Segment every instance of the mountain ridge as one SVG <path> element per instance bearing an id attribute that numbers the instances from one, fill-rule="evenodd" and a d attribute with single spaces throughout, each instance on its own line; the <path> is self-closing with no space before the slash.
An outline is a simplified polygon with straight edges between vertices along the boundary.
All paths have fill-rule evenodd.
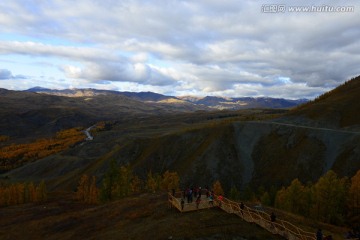
<path id="1" fill-rule="evenodd" d="M 162 173 L 167 169 L 179 172 L 185 186 L 196 184 L 205 185 L 218 179 L 223 185 L 225 191 L 229 191 L 232 185 L 240 189 L 249 186 L 255 189 L 260 186 L 271 187 L 287 186 L 295 177 L 304 182 L 315 181 L 329 170 L 333 170 L 340 176 L 352 176 L 360 167 L 360 136 L 357 132 L 343 131 L 342 125 L 330 125 L 339 119 L 331 116 L 340 114 L 340 119 L 346 120 L 347 111 L 355 115 L 358 104 L 348 104 L 359 96 L 358 79 L 346 83 L 345 93 L 343 87 L 335 89 L 316 100 L 289 111 L 269 109 L 257 109 L 233 111 L 204 111 L 186 112 L 165 115 L 170 109 L 159 109 L 157 105 L 153 105 L 152 115 L 144 115 L 149 111 L 144 102 L 137 101 L 140 115 L 125 111 L 117 115 L 117 120 L 112 123 L 103 131 L 96 132 L 94 139 L 57 154 L 50 156 L 8 172 L 7 175 L 10 179 L 25 180 L 29 178 L 38 180 L 45 179 L 53 189 L 72 189 L 77 183 L 79 174 L 96 175 L 100 180 L 113 158 L 120 164 L 130 164 L 139 176 L 146 177 L 146 172 Z M 360 125 L 360 121 L 356 115 L 353 123 L 345 127 Z M 308 108 L 311 117 L 315 113 L 317 118 L 306 120 Z M 313 125 L 300 124 L 311 120 Z M 318 119 L 332 123 L 327 125 Z M 292 125 L 275 123 L 281 121 Z M 135 101 L 122 95 L 124 99 Z M 346 107 L 344 111 L 337 107 Z M 100 96 L 109 100 L 108 96 Z M 43 94 L 36 94 L 41 98 Z M 334 103 L 334 98 L 339 101 Z"/>
<path id="2" fill-rule="evenodd" d="M 31 92 L 42 93 L 61 96 L 74 97 L 84 97 L 86 96 L 91 97 L 101 95 L 121 95 L 140 101 L 147 102 L 162 103 L 193 104 L 206 107 L 212 109 L 217 109 L 221 110 L 225 109 L 230 110 L 246 109 L 251 108 L 290 108 L 309 101 L 306 99 L 300 99 L 294 100 L 281 98 L 261 97 L 232 97 L 210 96 L 201 97 L 193 96 L 169 96 L 148 91 L 146 92 L 131 92 L 127 91 L 123 92 L 110 90 L 101 90 L 89 88 L 85 89 L 70 89 L 56 90 L 39 87 L 35 87 L 24 91 Z"/>

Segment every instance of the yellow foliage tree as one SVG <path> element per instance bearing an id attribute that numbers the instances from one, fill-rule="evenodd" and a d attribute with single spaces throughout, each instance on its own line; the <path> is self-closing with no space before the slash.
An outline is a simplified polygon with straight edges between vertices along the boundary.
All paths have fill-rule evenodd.
<path id="1" fill-rule="evenodd" d="M 88 203 L 93 204 L 95 204 L 99 202 L 99 190 L 96 185 L 96 177 L 94 176 L 92 176 L 91 182 L 89 188 L 89 192 Z"/>
<path id="2" fill-rule="evenodd" d="M 311 214 L 316 218 L 322 221 L 336 224 L 336 222 L 343 217 L 342 215 L 344 211 L 346 202 L 346 178 L 339 179 L 337 175 L 334 171 L 330 170 L 325 175 L 320 178 L 313 188 L 312 196 L 313 200 L 313 208 Z"/>
<path id="3" fill-rule="evenodd" d="M 84 134 L 82 133 L 80 128 L 73 128 L 58 132 L 55 137 L 47 139 L 39 139 L 34 142 L 23 144 L 13 144 L 0 148 L 0 170 L 7 170 L 15 168 L 27 162 L 35 161 L 36 160 L 64 150 L 73 145 L 84 140 Z M 3 137 L 3 139 L 8 139 L 6 138 Z"/>
<path id="4" fill-rule="evenodd" d="M 96 185 L 96 177 L 92 175 L 91 180 L 88 175 L 84 174 L 85 175 L 82 175 L 79 181 L 76 194 L 76 198 L 81 202 L 93 204 L 98 203 L 99 199 L 99 190 Z"/>
<path id="5" fill-rule="evenodd" d="M 131 191 L 134 193 L 139 193 L 142 189 L 143 182 L 142 181 L 137 175 L 134 175 L 132 178 L 130 186 L 131 187 Z"/>
<path id="6" fill-rule="evenodd" d="M 177 173 L 178 172 L 171 172 L 167 171 L 163 174 L 162 185 L 162 189 L 168 191 L 174 189 L 174 190 L 178 190 L 179 188 L 179 183 L 180 179 Z"/>
<path id="7" fill-rule="evenodd" d="M 47 200 L 47 189 L 44 181 L 41 181 L 37 187 L 36 188 L 36 201 L 39 202 L 43 202 Z"/>
<path id="8" fill-rule="evenodd" d="M 76 193 L 76 197 L 79 201 L 86 202 L 89 194 L 89 178 L 86 174 L 82 175 L 79 181 Z"/>
<path id="9" fill-rule="evenodd" d="M 351 178 L 351 183 L 349 191 L 348 204 L 349 208 L 351 212 L 351 215 L 356 216 L 356 215 L 360 215 L 360 170 L 358 170 L 356 174 Z"/>
<path id="10" fill-rule="evenodd" d="M 213 185 L 213 190 L 216 195 L 224 195 L 224 192 L 221 184 L 219 180 L 218 180 L 214 182 Z"/>
<path id="11" fill-rule="evenodd" d="M 0 188 L 0 206 L 7 206 L 21 204 L 29 202 L 33 202 L 44 201 L 47 199 L 47 193 L 45 183 L 43 180 L 36 188 L 33 183 L 27 184 L 23 183 L 19 183 L 7 185 L 1 185 Z"/>

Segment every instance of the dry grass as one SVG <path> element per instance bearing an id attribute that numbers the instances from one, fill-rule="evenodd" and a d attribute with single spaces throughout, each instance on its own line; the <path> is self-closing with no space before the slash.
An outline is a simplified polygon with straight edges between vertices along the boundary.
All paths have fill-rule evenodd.
<path id="1" fill-rule="evenodd" d="M 230 215 L 218 209 L 212 209 L 197 211 L 189 213 L 180 213 L 176 210 L 168 208 L 166 194 L 146 194 L 135 196 L 104 205 L 83 205 L 72 200 L 71 195 L 62 193 L 54 195 L 47 203 L 39 205 L 33 204 L 2 208 L 0 222 L 0 239 L 118 239 L 167 239 L 171 236 L 176 239 L 279 239 L 255 225 L 246 223 L 234 215 Z"/>

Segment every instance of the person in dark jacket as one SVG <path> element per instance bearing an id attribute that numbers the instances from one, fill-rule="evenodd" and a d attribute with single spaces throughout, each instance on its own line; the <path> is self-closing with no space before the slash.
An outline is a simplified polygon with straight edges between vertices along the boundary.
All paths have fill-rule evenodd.
<path id="1" fill-rule="evenodd" d="M 274 223 L 276 220 L 276 216 L 273 211 L 270 216 L 271 223 L 272 221 Z"/>
<path id="2" fill-rule="evenodd" d="M 185 204 L 183 197 L 181 200 L 181 210 L 185 209 L 184 208 L 184 204 Z"/>
<path id="3" fill-rule="evenodd" d="M 240 208 L 242 216 L 243 216 L 243 211 L 245 206 L 243 202 L 240 203 Z"/>
<path id="4" fill-rule="evenodd" d="M 321 229 L 318 229 L 317 233 L 316 231 L 316 240 L 323 240 L 323 234 Z"/>

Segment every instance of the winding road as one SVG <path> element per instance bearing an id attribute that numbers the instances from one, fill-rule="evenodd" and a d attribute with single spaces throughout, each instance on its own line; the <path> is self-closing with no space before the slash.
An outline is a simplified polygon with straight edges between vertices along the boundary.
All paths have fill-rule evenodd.
<path id="1" fill-rule="evenodd" d="M 90 132 L 90 130 L 94 127 L 96 126 L 94 125 L 90 127 L 83 131 L 87 138 L 84 140 L 89 141 L 90 141 L 94 139 Z"/>
<path id="2" fill-rule="evenodd" d="M 301 125 L 286 123 L 277 122 L 269 121 L 257 121 L 259 122 L 253 121 L 253 123 L 264 123 L 278 125 L 293 127 L 309 129 L 316 130 L 330 131 L 335 132 L 342 133 L 359 134 L 360 134 L 360 132 L 356 131 L 352 131 L 339 129 L 332 129 L 328 128 L 314 127 Z"/>

